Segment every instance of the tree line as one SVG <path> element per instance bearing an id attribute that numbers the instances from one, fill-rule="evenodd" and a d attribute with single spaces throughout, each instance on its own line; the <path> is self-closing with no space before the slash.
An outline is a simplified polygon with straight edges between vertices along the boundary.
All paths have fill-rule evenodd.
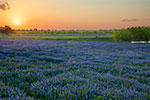
<path id="1" fill-rule="evenodd" d="M 130 27 L 132 28 L 122 29 L 119 31 L 114 32 L 113 39 L 117 41 L 123 41 L 127 42 L 136 41 L 146 41 L 146 42 L 150 41 L 150 27 Z"/>

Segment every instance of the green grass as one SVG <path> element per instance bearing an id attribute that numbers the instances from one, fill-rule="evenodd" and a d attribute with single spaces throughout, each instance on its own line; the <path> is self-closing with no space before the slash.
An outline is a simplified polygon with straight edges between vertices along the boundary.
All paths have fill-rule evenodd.
<path id="1" fill-rule="evenodd" d="M 0 36 L 0 39 L 24 39 L 39 40 L 66 40 L 81 41 L 99 41 L 110 42 L 114 42 L 113 37 L 113 32 L 115 31 L 104 30 L 106 31 L 92 30 L 84 30 L 80 31 L 82 30 L 74 31 L 74 30 L 72 31 L 16 31 L 16 34 L 21 34 L 18 36 L 14 36 L 16 35 L 11 36 L 7 35 L 3 36 Z M 88 33 L 95 34 L 95 35 L 89 36 L 60 36 L 56 34 L 81 34 L 83 33 Z M 54 34 L 57 36 L 45 36 L 47 35 L 43 36 L 45 35 L 41 36 L 28 36 L 25 34 Z M 97 33 L 101 33 L 104 34 L 109 33 L 109 34 L 102 36 L 96 36 L 96 32 Z"/>
<path id="2" fill-rule="evenodd" d="M 24 31 L 20 30 L 22 31 L 14 31 L 18 34 L 66 34 L 77 33 L 75 34 L 80 33 L 78 34 L 87 33 L 111 33 L 115 32 L 111 30 L 106 30 L 102 31 L 98 30 L 86 30 L 88 31 L 84 30 L 78 30 L 74 31 L 76 30 L 61 31 Z"/>
<path id="3" fill-rule="evenodd" d="M 111 35 L 107 36 L 0 36 L 0 39 L 24 39 L 39 40 L 67 40 L 82 41 L 101 41 L 110 42 L 114 42 L 114 40 L 113 40 Z"/>

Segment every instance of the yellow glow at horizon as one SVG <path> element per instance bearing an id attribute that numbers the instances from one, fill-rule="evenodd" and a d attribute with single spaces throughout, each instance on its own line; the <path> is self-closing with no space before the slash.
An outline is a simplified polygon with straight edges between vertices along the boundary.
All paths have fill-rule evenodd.
<path id="1" fill-rule="evenodd" d="M 150 26 L 148 16 L 149 15 L 148 10 L 148 6 L 147 0 L 98 0 L 7 0 L 5 1 L 9 1 L 9 5 L 11 6 L 11 9 L 6 11 L 0 10 L 0 26 L 3 26 L 8 25 L 11 27 L 15 29 L 30 29 L 34 28 L 45 29 L 62 29 L 60 30 L 67 29 L 71 30 L 73 29 L 86 30 L 86 29 L 90 30 L 101 29 L 116 29 L 129 27 L 136 26 Z M 128 19 L 133 18 L 138 19 L 138 21 L 132 22 L 123 22 L 122 20 L 127 18 Z M 134 4 L 136 5 L 131 5 Z"/>
<path id="2" fill-rule="evenodd" d="M 15 25 L 19 25 L 20 23 L 21 22 L 17 19 L 14 21 Z"/>

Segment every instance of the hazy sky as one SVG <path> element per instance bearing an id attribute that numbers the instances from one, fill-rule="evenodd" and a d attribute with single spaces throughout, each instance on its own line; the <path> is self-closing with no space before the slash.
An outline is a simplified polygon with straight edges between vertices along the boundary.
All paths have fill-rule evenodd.
<path id="1" fill-rule="evenodd" d="M 27 29 L 31 28 L 48 29 L 90 29 L 88 30 L 95 29 L 111 29 L 124 28 L 134 26 L 150 26 L 150 0 L 0 0 L 0 7 L 2 7 L 2 4 L 7 1 L 10 6 L 10 10 L 4 10 L 0 9 L 0 26 L 9 25 L 14 28 L 18 28 Z M 19 23 L 14 22 L 18 19 Z"/>

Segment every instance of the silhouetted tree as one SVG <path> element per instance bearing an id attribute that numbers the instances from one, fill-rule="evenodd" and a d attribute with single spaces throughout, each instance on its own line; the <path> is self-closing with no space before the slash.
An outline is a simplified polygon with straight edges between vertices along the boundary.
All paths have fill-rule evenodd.
<path id="1" fill-rule="evenodd" d="M 38 31 L 38 29 L 36 28 L 34 28 L 34 31 Z"/>
<path id="2" fill-rule="evenodd" d="M 13 31 L 12 28 L 10 26 L 6 25 L 5 27 L 1 27 L 0 30 L 1 33 L 10 34 L 11 33 L 15 33 L 14 29 Z"/>

